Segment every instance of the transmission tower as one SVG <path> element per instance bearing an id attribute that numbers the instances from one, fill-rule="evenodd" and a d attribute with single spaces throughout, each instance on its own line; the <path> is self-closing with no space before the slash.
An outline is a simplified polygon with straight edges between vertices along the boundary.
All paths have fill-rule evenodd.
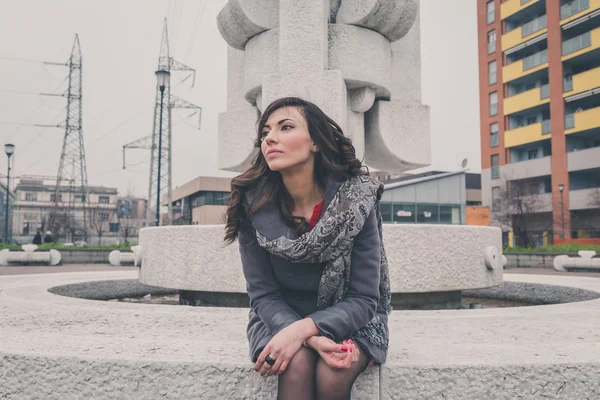
<path id="1" fill-rule="evenodd" d="M 82 129 L 82 55 L 78 36 L 76 33 L 71 55 L 67 64 L 58 64 L 69 66 L 69 84 L 67 92 L 62 95 L 67 97 L 67 113 L 64 125 L 65 131 L 59 167 L 54 192 L 53 207 L 50 214 L 49 226 L 55 236 L 65 233 L 67 241 L 73 241 L 73 235 L 80 227 L 74 218 L 74 202 L 80 203 L 83 212 L 82 231 L 85 239 L 87 239 L 86 203 L 88 199 L 87 192 L 87 175 L 83 134 Z M 64 182 L 68 182 L 68 186 L 61 185 Z M 75 198 L 77 193 L 79 197 Z"/>
<path id="2" fill-rule="evenodd" d="M 151 151 L 146 226 L 160 225 L 161 221 L 157 221 L 156 217 L 157 197 L 167 201 L 167 216 L 166 225 L 171 225 L 172 219 L 172 108 L 179 108 L 194 109 L 199 115 L 201 120 L 201 108 L 171 94 L 171 71 L 190 71 L 193 77 L 192 86 L 195 79 L 195 70 L 188 66 L 170 57 L 167 27 L 167 22 L 165 18 L 158 62 L 158 71 L 168 71 L 167 80 L 162 93 L 163 106 L 161 108 L 161 91 L 157 82 L 154 110 L 153 127 L 152 134 L 123 146 L 123 168 L 126 169 L 125 154 L 125 149 L 147 149 Z M 162 136 L 161 155 L 159 158 L 159 137 L 162 122 Z M 157 192 L 160 185 L 160 193 Z"/>

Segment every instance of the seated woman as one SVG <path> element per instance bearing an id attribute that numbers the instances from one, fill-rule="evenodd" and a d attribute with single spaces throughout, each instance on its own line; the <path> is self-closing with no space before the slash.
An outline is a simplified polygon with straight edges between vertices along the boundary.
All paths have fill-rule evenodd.
<path id="1" fill-rule="evenodd" d="M 383 185 L 369 176 L 355 155 L 355 149 L 337 124 L 315 105 L 298 98 L 282 98 L 269 105 L 258 122 L 258 137 L 255 144 L 260 150 L 247 171 L 232 180 L 231 201 L 228 207 L 225 240 L 232 242 L 238 238 L 243 268 L 251 301 L 247 333 L 251 359 L 261 376 L 278 375 L 278 399 L 349 399 L 354 380 L 372 363 L 385 362 L 388 346 L 387 316 L 391 310 L 388 271 L 382 240 L 379 206 Z"/>

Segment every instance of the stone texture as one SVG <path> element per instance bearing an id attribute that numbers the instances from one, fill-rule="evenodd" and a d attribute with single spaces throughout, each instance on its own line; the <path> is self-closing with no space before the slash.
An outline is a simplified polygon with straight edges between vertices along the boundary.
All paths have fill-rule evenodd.
<path id="1" fill-rule="evenodd" d="M 297 96 L 315 103 L 340 125 L 355 147 L 357 156 L 370 166 L 392 172 L 401 172 L 426 165 L 430 162 L 429 123 L 429 109 L 420 104 L 420 61 L 418 3 L 414 0 L 282 0 L 278 2 L 271 0 L 230 0 L 219 15 L 218 23 L 222 36 L 232 47 L 228 54 L 228 110 L 219 116 L 219 169 L 245 172 L 256 152 L 244 138 L 257 136 L 254 128 L 257 117 L 252 120 L 252 110 L 262 110 L 275 99 L 286 96 Z M 386 101 L 394 98 L 394 104 L 373 111 L 375 100 Z M 404 151 L 405 146 L 417 152 Z M 392 87 L 399 89 L 392 94 Z"/>
<path id="2" fill-rule="evenodd" d="M 501 237 L 499 228 L 443 225 L 425 225 L 385 224 L 383 234 L 390 270 L 392 293 L 420 293 L 462 290 L 494 286 L 502 284 L 502 268 L 488 269 L 485 264 L 485 249 L 491 246 L 501 249 Z M 246 292 L 237 243 L 226 247 L 222 240 L 224 227 L 220 225 L 207 226 L 179 226 L 143 228 L 139 233 L 143 260 L 139 276 L 140 282 L 148 285 L 178 289 L 214 292 Z M 432 236 L 436 237 L 435 248 L 430 246 Z"/>
<path id="3" fill-rule="evenodd" d="M 59 296 L 48 292 L 49 287 L 100 280 L 135 279 L 136 272 L 96 272 L 1 276 L 0 281 L 0 397 L 9 399 L 38 398 L 236 398 L 261 399 L 274 397 L 276 382 L 274 378 L 262 379 L 251 371 L 245 336 L 247 310 L 242 309 L 175 306 L 93 301 Z M 575 303 L 503 309 L 435 311 L 394 311 L 390 316 L 391 345 L 388 361 L 382 368 L 372 368 L 357 381 L 352 399 L 450 399 L 502 399 L 506 398 L 595 399 L 599 396 L 600 350 L 598 332 L 600 324 L 600 299 Z M 600 279 L 565 276 L 507 275 L 507 281 L 534 284 L 546 284 L 600 292 Z"/>
<path id="4" fill-rule="evenodd" d="M 384 35 L 391 43 L 403 37 L 410 29 L 417 18 L 419 6 L 417 0 L 356 0 L 354 1 L 342 1 L 336 17 L 336 22 L 340 23 L 356 25 L 379 32 Z"/>

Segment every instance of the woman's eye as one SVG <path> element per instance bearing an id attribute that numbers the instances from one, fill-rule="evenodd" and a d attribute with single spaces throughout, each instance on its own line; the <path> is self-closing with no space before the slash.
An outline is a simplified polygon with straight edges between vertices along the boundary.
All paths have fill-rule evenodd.
<path id="1" fill-rule="evenodd" d="M 261 134 L 261 138 L 263 138 L 269 134 L 269 132 L 267 131 L 263 131 Z"/>
<path id="2" fill-rule="evenodd" d="M 282 128 L 282 130 L 288 130 L 294 128 L 290 125 L 283 125 Z"/>

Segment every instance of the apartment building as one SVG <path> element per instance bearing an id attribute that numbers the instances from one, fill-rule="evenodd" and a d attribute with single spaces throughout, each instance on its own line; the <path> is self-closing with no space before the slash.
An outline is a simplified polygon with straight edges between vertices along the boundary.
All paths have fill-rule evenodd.
<path id="1" fill-rule="evenodd" d="M 93 237 L 102 236 L 104 242 L 115 242 L 119 236 L 119 227 L 117 213 L 117 189 L 99 186 L 86 186 L 87 195 L 85 198 L 80 187 L 62 186 L 59 192 L 58 206 L 61 214 L 60 218 L 54 227 L 49 226 L 50 222 L 50 214 L 55 204 L 55 184 L 51 182 L 45 182 L 42 177 L 22 177 L 14 189 L 15 197 L 11 215 L 12 219 L 13 238 L 25 243 L 29 242 L 38 229 L 44 231 L 51 231 L 54 238 L 61 241 L 75 241 L 82 240 L 87 237 L 89 243 Z M 67 225 L 67 215 L 69 220 Z"/>
<path id="2" fill-rule="evenodd" d="M 174 189 L 172 193 L 173 215 L 173 225 L 193 225 L 224 224 L 226 220 L 226 211 L 228 203 L 227 195 L 229 196 L 231 188 L 231 178 L 206 177 L 198 177 Z"/>
<path id="3" fill-rule="evenodd" d="M 522 236 L 525 231 L 536 232 L 536 244 L 586 237 L 600 237 L 600 56 L 600 0 L 478 0 L 478 42 L 480 79 L 482 178 L 482 203 L 491 208 L 492 224 L 502 227 L 510 244 L 514 243 L 513 235 Z"/>

